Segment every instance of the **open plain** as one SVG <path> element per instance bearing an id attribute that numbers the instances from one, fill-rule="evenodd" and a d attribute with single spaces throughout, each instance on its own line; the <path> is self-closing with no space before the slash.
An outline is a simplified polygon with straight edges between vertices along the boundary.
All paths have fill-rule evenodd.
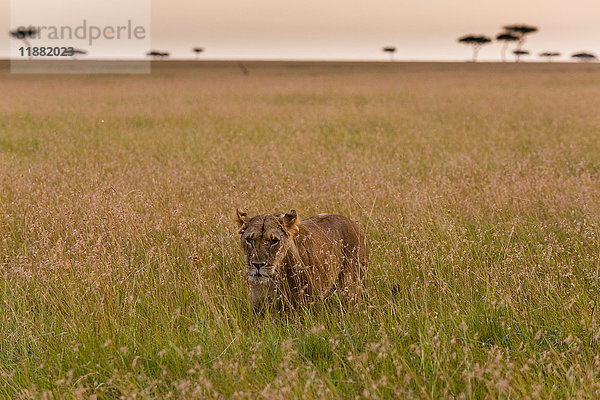
<path id="1" fill-rule="evenodd" d="M 149 75 L 11 75 L 5 62 L 0 69 L 0 398 L 226 398 L 526 398 L 597 398 L 600 394 L 600 117 L 600 67 L 594 64 L 352 63 L 245 63 L 246 76 L 236 62 L 163 62 L 155 62 Z M 355 307 L 332 301 L 311 309 L 255 315 L 249 307 L 235 217 L 236 206 L 252 214 L 296 209 L 302 219 L 323 211 L 344 214 L 363 225 L 371 246 L 366 299 Z"/>

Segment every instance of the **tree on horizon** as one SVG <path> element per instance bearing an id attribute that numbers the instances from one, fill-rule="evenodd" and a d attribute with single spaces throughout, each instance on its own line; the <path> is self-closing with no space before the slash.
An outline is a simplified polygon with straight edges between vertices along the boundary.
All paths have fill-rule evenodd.
<path id="1" fill-rule="evenodd" d="M 519 37 L 509 32 L 503 32 L 505 33 L 501 33 L 496 36 L 496 40 L 499 41 L 503 42 L 502 49 L 501 53 L 503 62 L 506 62 L 506 52 L 509 42 L 514 42 L 519 41 Z"/>
<path id="2" fill-rule="evenodd" d="M 473 62 L 477 62 L 477 57 L 480 47 L 491 42 L 491 40 L 489 37 L 482 35 L 476 35 L 470 34 L 459 38 L 457 42 L 469 45 L 473 47 Z"/>
<path id="3" fill-rule="evenodd" d="M 165 52 L 161 51 L 152 50 L 145 54 L 147 56 L 153 59 L 161 59 L 168 58 L 170 54 L 169 52 Z"/>
<path id="4" fill-rule="evenodd" d="M 80 49 L 74 49 L 71 51 L 69 51 L 69 55 L 71 55 L 72 56 L 74 60 L 76 60 L 78 55 L 86 55 L 87 53 L 87 51 Z"/>
<path id="5" fill-rule="evenodd" d="M 390 61 L 393 61 L 394 54 L 396 51 L 397 50 L 395 46 L 386 46 L 382 48 L 382 51 L 385 53 L 389 53 L 390 57 Z"/>
<path id="6" fill-rule="evenodd" d="M 530 52 L 526 50 L 516 49 L 518 50 L 514 50 L 513 53 L 515 56 L 517 64 L 519 62 L 520 62 L 521 55 L 522 56 L 531 54 L 530 53 Z"/>
<path id="7" fill-rule="evenodd" d="M 580 52 L 572 55 L 571 54 L 571 58 L 577 59 L 578 61 L 583 62 L 589 62 L 596 61 L 597 57 L 593 54 L 588 52 Z"/>
<path id="8" fill-rule="evenodd" d="M 29 39 L 35 38 L 38 32 L 35 28 L 31 27 L 27 28 L 20 27 L 14 30 L 9 31 L 9 35 L 14 38 L 23 41 L 27 47 L 31 47 Z M 29 55 L 28 59 L 32 59 L 32 55 Z"/>
<path id="9" fill-rule="evenodd" d="M 514 35 L 518 37 L 518 42 L 516 50 L 522 50 L 522 46 L 523 46 L 526 40 L 527 35 L 537 32 L 539 29 L 534 26 L 522 24 L 514 24 L 512 25 L 507 25 L 502 28 L 507 32 Z"/>
<path id="10" fill-rule="evenodd" d="M 552 60 L 554 57 L 558 57 L 562 54 L 560 52 L 556 52 L 546 51 L 538 54 L 541 57 L 547 58 L 548 62 L 552 62 Z"/>
<path id="11" fill-rule="evenodd" d="M 199 56 L 204 50 L 204 48 L 202 47 L 195 47 L 191 50 L 195 53 L 196 57 L 196 59 L 197 61 Z"/>

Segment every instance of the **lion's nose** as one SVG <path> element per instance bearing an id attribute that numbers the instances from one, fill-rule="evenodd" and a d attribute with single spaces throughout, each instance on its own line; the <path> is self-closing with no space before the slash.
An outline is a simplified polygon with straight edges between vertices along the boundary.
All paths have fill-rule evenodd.
<path id="1" fill-rule="evenodd" d="M 267 262 L 265 261 L 252 261 L 251 264 L 258 270 L 260 270 L 262 267 L 266 266 Z"/>

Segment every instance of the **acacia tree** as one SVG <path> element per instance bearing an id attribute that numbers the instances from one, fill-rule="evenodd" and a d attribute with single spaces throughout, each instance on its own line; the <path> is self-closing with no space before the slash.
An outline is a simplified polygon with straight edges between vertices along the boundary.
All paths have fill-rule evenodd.
<path id="1" fill-rule="evenodd" d="M 79 49 L 73 49 L 73 50 L 69 52 L 69 56 L 70 55 L 74 58 L 72 59 L 77 59 L 77 56 L 80 55 L 86 55 L 87 53 L 87 51 Z"/>
<path id="2" fill-rule="evenodd" d="M 396 47 L 392 46 L 385 46 L 387 47 L 383 47 L 382 50 L 385 53 L 389 53 L 390 57 L 390 61 L 393 61 L 394 54 L 396 51 L 397 50 Z"/>
<path id="3" fill-rule="evenodd" d="M 147 56 L 154 59 L 160 59 L 167 58 L 169 57 L 169 53 L 160 51 L 153 50 L 146 53 L 146 57 Z"/>
<path id="4" fill-rule="evenodd" d="M 586 52 L 582 52 L 571 55 L 571 57 L 580 61 L 581 62 L 591 62 L 597 60 L 597 58 L 594 54 Z"/>
<path id="5" fill-rule="evenodd" d="M 11 37 L 21 40 L 23 40 L 25 44 L 29 47 L 31 46 L 29 42 L 30 37 L 31 38 L 35 38 L 37 34 L 38 30 L 32 27 L 26 28 L 21 27 L 9 32 Z"/>
<path id="6" fill-rule="evenodd" d="M 501 55 L 502 53 L 502 61 L 505 62 L 506 60 L 506 52 L 509 42 L 515 42 L 519 40 L 519 37 L 509 32 L 506 32 L 499 34 L 496 36 L 496 40 L 499 41 L 503 42 L 502 50 Z"/>
<path id="7" fill-rule="evenodd" d="M 198 58 L 199 54 L 203 52 L 204 50 L 204 48 L 202 47 L 195 47 L 191 50 L 195 53 L 196 57 L 196 60 L 198 60 Z"/>
<path id="8" fill-rule="evenodd" d="M 547 51 L 539 54 L 540 58 L 541 57 L 547 58 L 548 62 L 552 62 L 552 60 L 554 57 L 558 57 L 562 54 L 559 52 L 553 52 Z"/>
<path id="9" fill-rule="evenodd" d="M 513 51 L 514 56 L 515 54 L 516 62 L 518 62 L 520 61 L 520 57 L 525 55 L 529 55 L 530 53 L 530 52 L 526 50 L 517 49 Z"/>
<path id="10" fill-rule="evenodd" d="M 530 34 L 538 31 L 538 27 L 528 25 L 520 24 L 516 24 L 512 25 L 508 25 L 503 27 L 506 32 L 514 35 L 518 37 L 518 42 L 516 50 L 521 50 L 526 40 L 526 36 Z"/>
<path id="11" fill-rule="evenodd" d="M 23 41 L 27 47 L 31 47 L 29 40 L 35 38 L 38 32 L 36 28 L 30 27 L 28 28 L 21 27 L 9 32 L 10 36 L 16 39 Z M 33 58 L 30 54 L 29 59 Z"/>
<path id="12" fill-rule="evenodd" d="M 483 45 L 488 44 L 492 41 L 489 37 L 482 35 L 467 35 L 458 39 L 458 42 L 469 45 L 473 46 L 473 62 L 476 62 L 479 49 Z"/>

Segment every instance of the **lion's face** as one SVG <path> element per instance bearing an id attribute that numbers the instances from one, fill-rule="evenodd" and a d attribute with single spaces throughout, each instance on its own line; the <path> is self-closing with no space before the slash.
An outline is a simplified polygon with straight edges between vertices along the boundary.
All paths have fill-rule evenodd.
<path id="1" fill-rule="evenodd" d="M 293 210 L 286 214 L 273 214 L 259 215 L 249 219 L 245 213 L 238 212 L 238 220 L 240 227 L 241 244 L 245 257 L 246 273 L 250 282 L 259 283 L 265 282 L 273 278 L 281 262 L 293 240 L 297 219 L 297 214 Z"/>

